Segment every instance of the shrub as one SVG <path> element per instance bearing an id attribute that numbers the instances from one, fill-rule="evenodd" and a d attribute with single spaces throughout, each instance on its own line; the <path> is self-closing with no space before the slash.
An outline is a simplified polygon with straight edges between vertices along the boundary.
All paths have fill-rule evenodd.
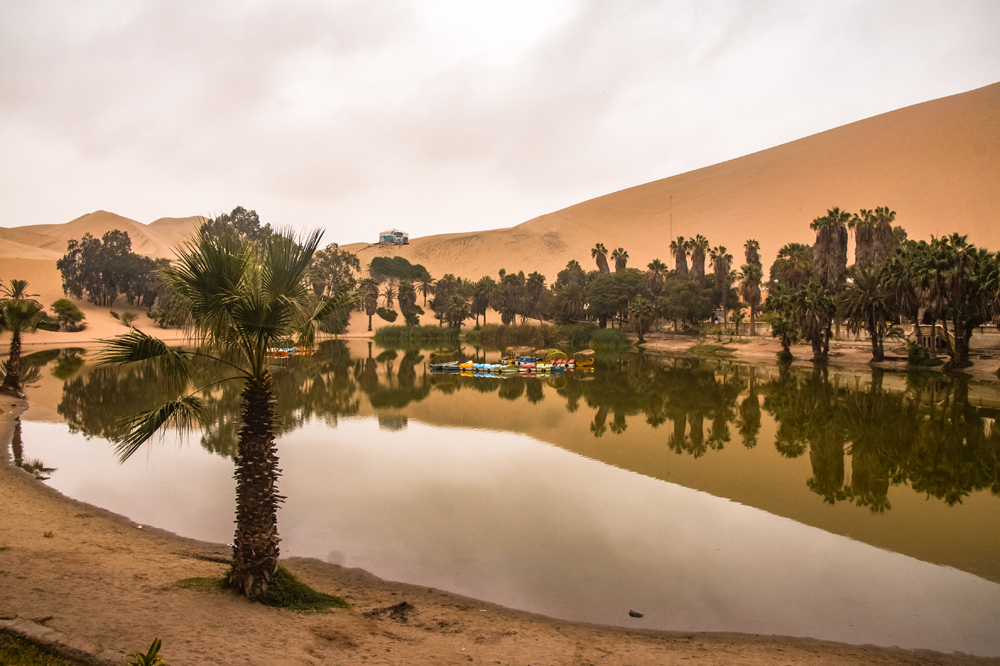
<path id="1" fill-rule="evenodd" d="M 416 326 L 386 326 L 376 329 L 374 339 L 380 344 L 432 343 L 441 344 L 457 344 L 459 335 L 459 329 L 450 327 L 445 328 L 430 325 Z"/>
<path id="2" fill-rule="evenodd" d="M 930 367 L 940 365 L 944 363 L 934 355 L 927 349 L 919 345 L 912 341 L 907 341 L 907 357 L 908 365 L 920 367 Z"/>
<path id="3" fill-rule="evenodd" d="M 86 325 L 83 323 L 86 318 L 83 312 L 70 300 L 63 298 L 52 303 L 52 311 L 54 312 L 57 323 L 68 331 L 76 332 L 84 329 Z"/>
<path id="4" fill-rule="evenodd" d="M 383 307 L 379 307 L 376 311 L 376 313 L 379 317 L 388 322 L 393 322 L 398 318 L 398 313 L 394 310 L 389 310 Z"/>
<path id="5" fill-rule="evenodd" d="M 121 314 L 113 310 L 110 311 L 110 315 L 124 324 L 131 327 L 131 324 L 138 318 L 138 314 L 132 311 L 128 310 L 123 311 Z"/>

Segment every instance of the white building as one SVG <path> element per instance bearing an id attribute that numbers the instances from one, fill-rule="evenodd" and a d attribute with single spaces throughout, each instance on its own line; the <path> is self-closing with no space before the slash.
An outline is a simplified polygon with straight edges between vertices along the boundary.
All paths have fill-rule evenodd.
<path id="1" fill-rule="evenodd" d="M 379 233 L 379 244 L 404 245 L 408 244 L 408 233 L 397 229 L 390 229 Z"/>

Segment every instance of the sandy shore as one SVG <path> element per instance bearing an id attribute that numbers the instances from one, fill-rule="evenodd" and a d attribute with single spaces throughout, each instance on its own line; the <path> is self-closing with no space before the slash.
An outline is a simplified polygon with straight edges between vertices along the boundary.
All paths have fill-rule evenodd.
<path id="1" fill-rule="evenodd" d="M 182 538 L 64 496 L 8 462 L 13 419 L 25 409 L 25 403 L 4 398 L 0 418 L 0 514 L 0 616 L 7 625 L 53 616 L 44 624 L 74 644 L 109 657 L 146 648 L 155 636 L 163 638 L 163 654 L 171 664 L 453 664 L 466 663 L 519 664 L 672 664 L 690 660 L 708 664 L 937 664 L 1000 663 L 1000 659 L 979 659 L 966 656 L 842 644 L 801 638 L 733 634 L 661 632 L 567 622 L 517 611 L 437 590 L 384 581 L 360 569 L 348 569 L 311 559 L 291 558 L 284 564 L 314 588 L 346 598 L 351 608 L 320 614 L 305 614 L 258 606 L 228 593 L 181 589 L 175 584 L 179 579 L 222 575 L 230 552 L 226 546 Z M 406 618 L 369 612 L 405 602 L 414 606 Z"/>

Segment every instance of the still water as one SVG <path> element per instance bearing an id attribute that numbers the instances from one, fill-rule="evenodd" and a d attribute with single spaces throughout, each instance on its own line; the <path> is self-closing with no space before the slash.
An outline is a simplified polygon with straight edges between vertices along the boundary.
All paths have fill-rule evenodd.
<path id="1" fill-rule="evenodd" d="M 850 642 L 1000 655 L 1000 393 L 996 386 L 931 375 L 850 374 L 634 355 L 599 362 L 594 373 L 540 380 L 430 375 L 428 351 L 385 351 L 362 342 L 325 342 L 318 354 L 275 369 L 282 425 L 279 447 L 285 503 L 279 514 L 283 554 L 309 556 L 374 572 L 382 577 L 435 587 L 561 618 L 662 629 L 735 631 L 810 636 Z M 74 497 L 184 535 L 219 542 L 231 541 L 234 506 L 231 456 L 239 386 L 219 387 L 209 398 L 215 426 L 180 438 L 170 435 L 119 466 L 108 439 L 120 417 L 149 407 L 171 391 L 150 372 L 94 367 L 83 350 L 63 350 L 34 356 L 35 377 L 13 457 L 55 468 L 48 483 Z M 628 617 L 630 608 L 646 613 L 642 620 Z"/>

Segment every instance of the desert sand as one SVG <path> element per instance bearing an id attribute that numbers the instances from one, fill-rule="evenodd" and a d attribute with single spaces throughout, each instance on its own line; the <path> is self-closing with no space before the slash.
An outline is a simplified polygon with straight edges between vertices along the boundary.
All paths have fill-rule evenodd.
<path id="1" fill-rule="evenodd" d="M 123 654 L 145 649 L 156 635 L 163 639 L 162 655 L 172 664 L 255 664 L 276 666 L 329 663 L 352 664 L 668 664 L 692 661 L 708 664 L 998 664 L 1000 660 L 865 646 L 854 646 L 802 638 L 752 635 L 662 632 L 573 623 L 512 610 L 438 590 L 385 581 L 359 569 L 348 569 L 310 559 L 288 559 L 284 565 L 317 589 L 343 597 L 351 607 L 320 614 L 300 613 L 265 607 L 221 591 L 182 589 L 176 583 L 183 578 L 221 576 L 229 553 L 226 546 L 185 539 L 65 497 L 8 462 L 13 419 L 25 409 L 24 402 L 5 399 L 0 416 L 0 509 L 4 516 L 0 528 L 0 627 L 17 630 L 99 656 L 106 663 L 124 663 Z M 389 609 L 404 602 L 413 608 L 393 612 Z"/>

